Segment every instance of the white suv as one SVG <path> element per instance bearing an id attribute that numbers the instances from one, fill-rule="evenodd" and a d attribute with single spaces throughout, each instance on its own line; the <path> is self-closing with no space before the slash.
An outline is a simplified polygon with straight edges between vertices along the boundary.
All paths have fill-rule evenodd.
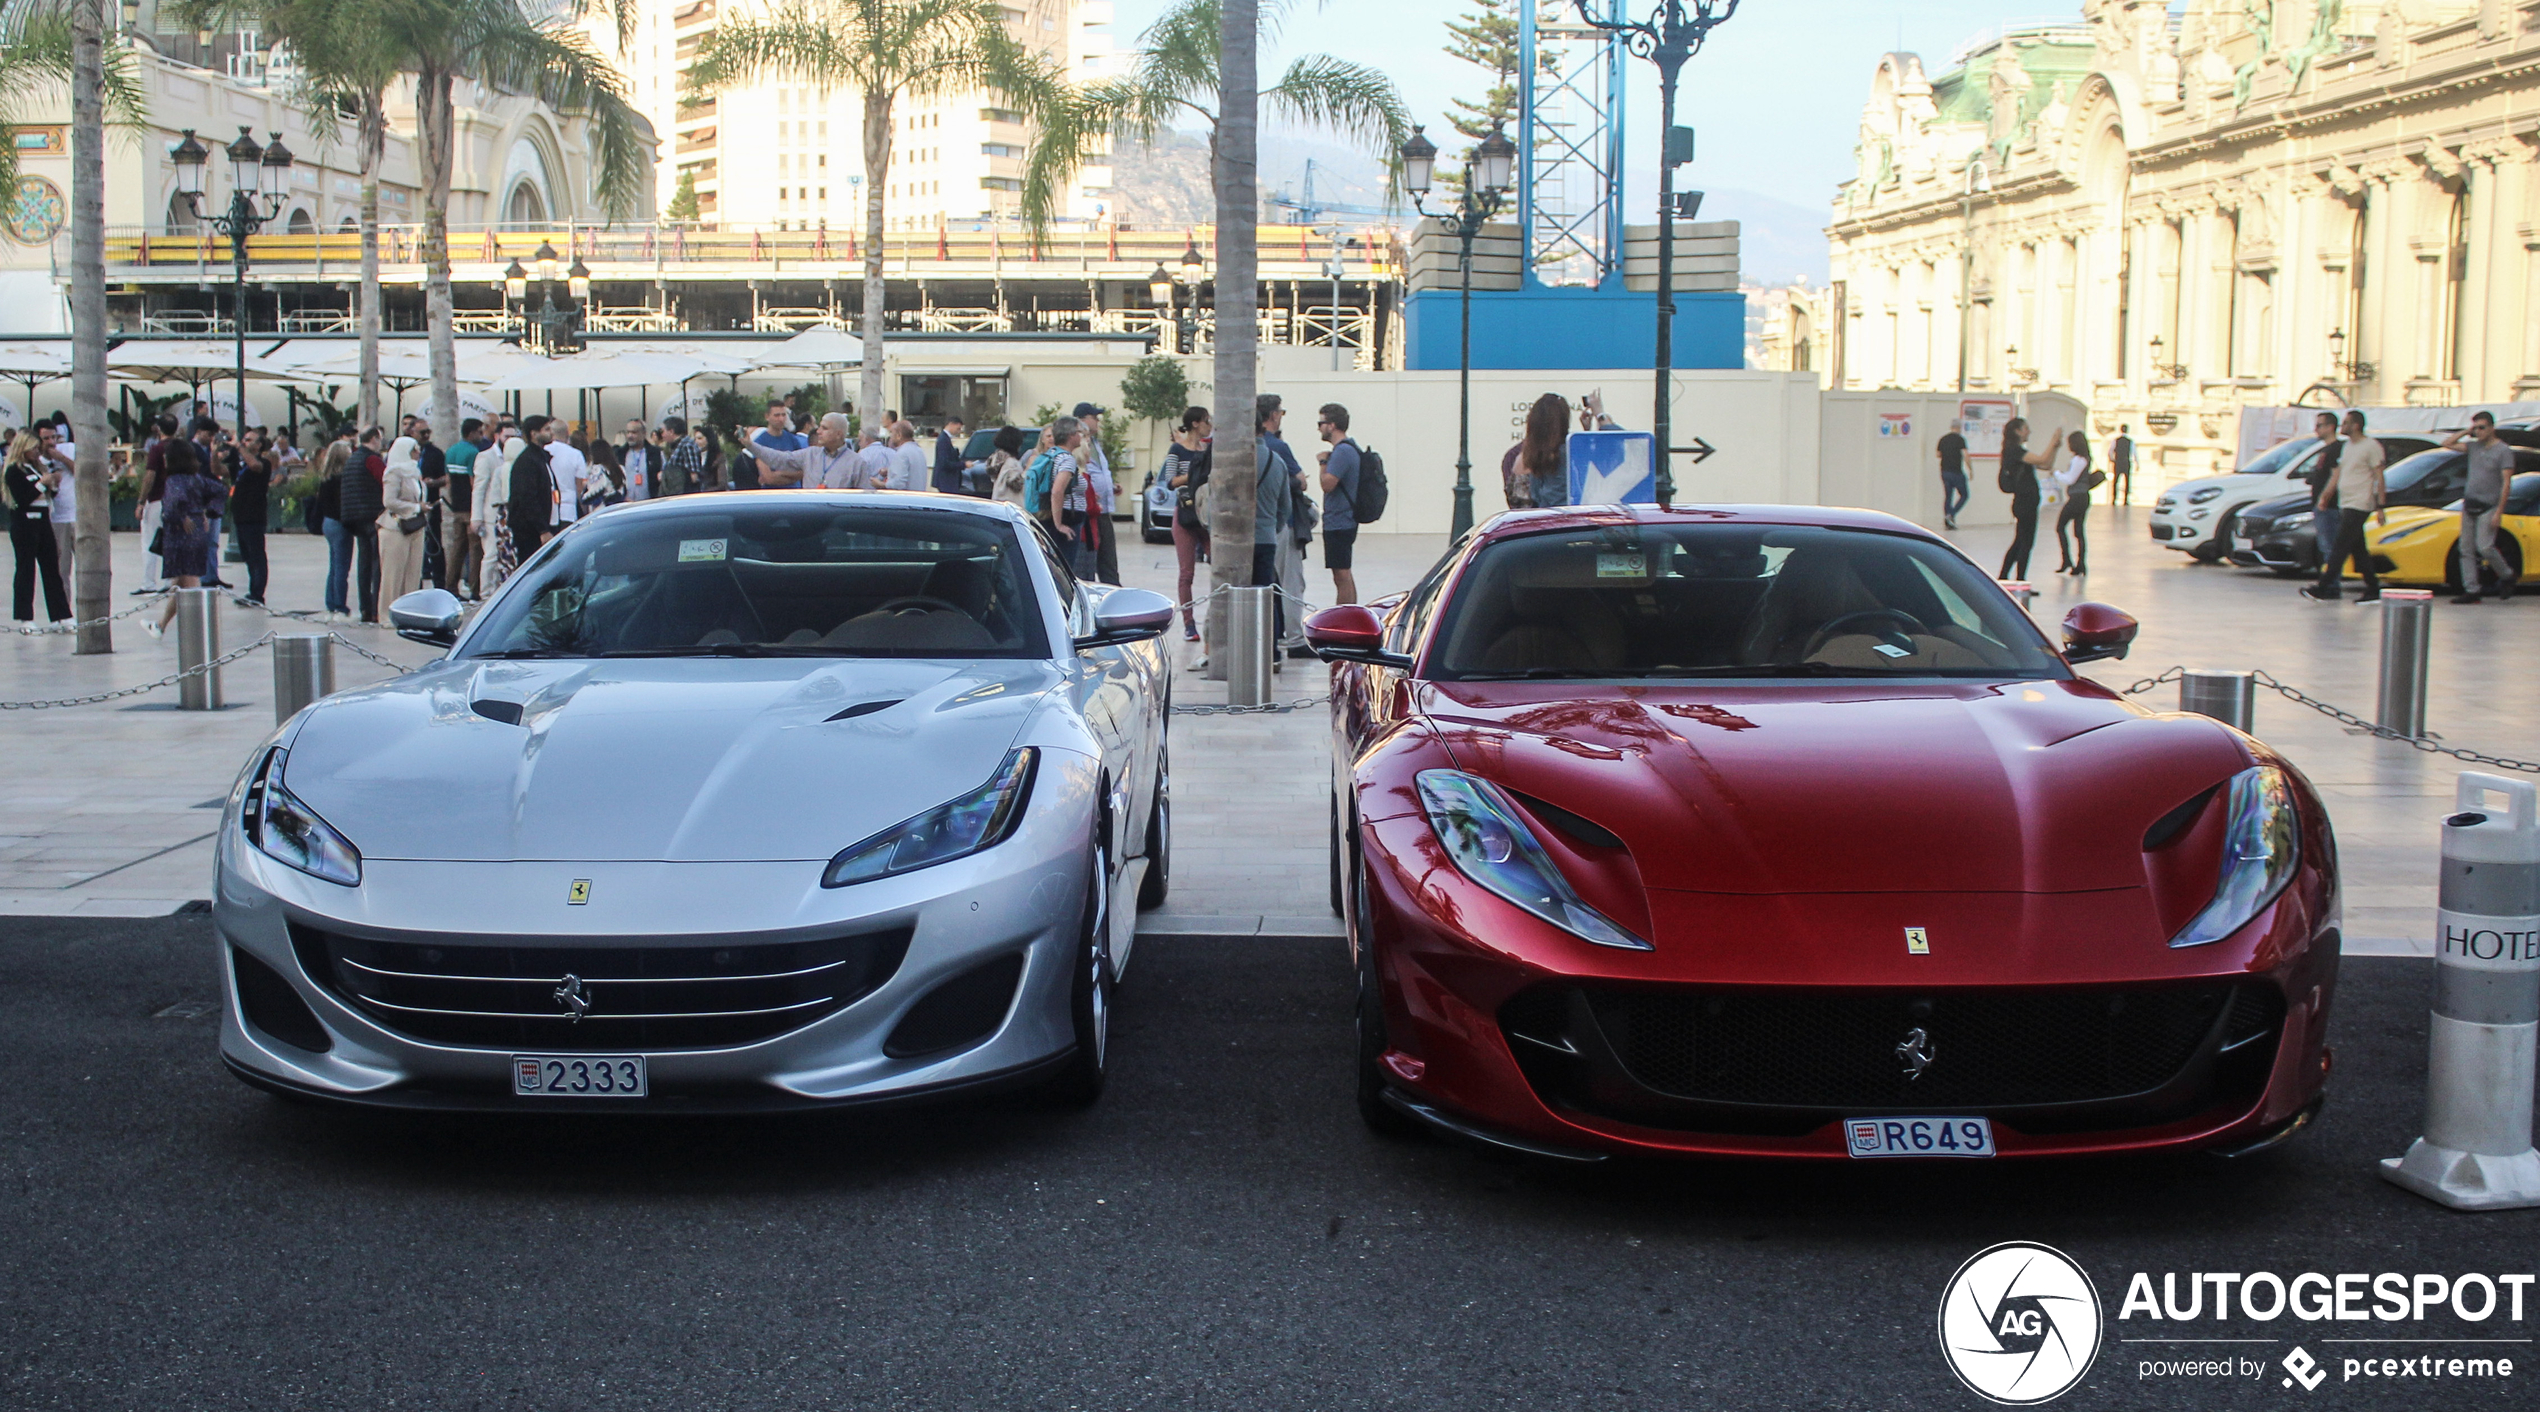
<path id="1" fill-rule="evenodd" d="M 2188 480 L 2160 493 L 2150 518 L 2150 537 L 2201 562 L 2215 562 L 2229 552 L 2233 522 L 2244 509 L 2257 502 L 2307 487 L 2307 477 L 2324 443 L 2307 436 L 2272 446 L 2234 473 Z M 2414 436 L 2379 436 L 2388 465 L 2433 446 L 2435 442 Z"/>

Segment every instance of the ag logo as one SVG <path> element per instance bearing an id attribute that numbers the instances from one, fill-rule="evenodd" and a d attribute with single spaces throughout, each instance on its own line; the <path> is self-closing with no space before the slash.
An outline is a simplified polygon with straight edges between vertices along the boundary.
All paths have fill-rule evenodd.
<path id="1" fill-rule="evenodd" d="M 2064 1394 L 2086 1374 L 2101 1344 L 2102 1314 L 2094 1286 L 2079 1266 L 2054 1248 L 2027 1242 L 2004 1242 L 1978 1253 L 1959 1268 L 1946 1285 L 1939 1314 L 1939 1339 L 1950 1368 L 1973 1391 L 1993 1402 L 2014 1405 L 2043 1403 Z"/>

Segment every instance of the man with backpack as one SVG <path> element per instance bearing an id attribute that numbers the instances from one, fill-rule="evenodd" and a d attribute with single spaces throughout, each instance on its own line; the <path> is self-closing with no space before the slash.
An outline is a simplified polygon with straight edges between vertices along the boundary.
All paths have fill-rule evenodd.
<path id="1" fill-rule="evenodd" d="M 1319 481 L 1324 493 L 1322 516 L 1325 567 L 1332 573 L 1335 589 L 1335 603 L 1345 604 L 1358 602 L 1352 561 L 1359 524 L 1355 502 L 1362 483 L 1362 452 L 1348 436 L 1349 412 L 1343 404 L 1331 403 L 1318 408 L 1317 434 L 1331 448 L 1323 453 Z"/>

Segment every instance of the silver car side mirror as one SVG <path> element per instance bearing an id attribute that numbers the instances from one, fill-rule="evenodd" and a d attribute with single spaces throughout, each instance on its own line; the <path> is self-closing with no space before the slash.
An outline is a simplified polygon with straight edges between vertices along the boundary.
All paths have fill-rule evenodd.
<path id="1" fill-rule="evenodd" d="M 1115 588 L 1093 607 L 1093 632 L 1075 638 L 1073 646 L 1081 650 L 1145 640 L 1159 635 L 1170 626 L 1175 605 L 1163 595 L 1146 589 Z"/>
<path id="2" fill-rule="evenodd" d="M 389 606 L 389 619 L 399 636 L 412 640 L 445 647 L 454 644 L 464 616 L 463 604 L 455 595 L 439 588 L 428 588 L 397 597 Z"/>

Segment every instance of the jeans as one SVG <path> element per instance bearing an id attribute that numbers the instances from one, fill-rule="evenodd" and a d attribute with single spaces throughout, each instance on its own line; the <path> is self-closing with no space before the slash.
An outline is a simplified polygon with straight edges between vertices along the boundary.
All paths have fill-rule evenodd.
<path id="1" fill-rule="evenodd" d="M 2014 534 L 2012 542 L 2003 559 L 1997 578 L 2005 580 L 2024 580 L 2027 576 L 2038 525 L 2039 507 L 2036 502 L 2015 500 L 2013 504 Z"/>
<path id="2" fill-rule="evenodd" d="M 256 516 L 241 517 L 236 526 L 236 538 L 242 561 L 246 567 L 248 578 L 246 593 L 249 598 L 261 602 L 264 598 L 268 580 L 268 561 L 266 545 L 267 528 Z"/>
<path id="3" fill-rule="evenodd" d="M 2087 554 L 2086 522 L 2091 503 L 2085 492 L 2070 491 L 2056 522 L 2056 534 L 2064 566 L 2074 573 L 2085 573 Z M 2066 533 L 2068 525 L 2073 539 L 2067 544 Z"/>
<path id="4" fill-rule="evenodd" d="M 1962 472 L 1943 472 L 1941 477 L 1944 487 L 1944 520 L 1953 521 L 1970 500 L 1970 486 L 1967 476 Z"/>
<path id="5" fill-rule="evenodd" d="M 2334 507 L 2314 511 L 2314 534 L 2318 560 L 2324 565 L 2333 551 L 2340 522 L 2338 510 Z"/>
<path id="6" fill-rule="evenodd" d="M 2364 596 L 2377 597 L 2381 589 L 2366 542 L 2366 527 L 2371 515 L 2368 511 L 2342 508 L 2339 512 L 2339 530 L 2329 558 L 2325 561 L 2315 592 L 2322 597 L 2341 596 L 2343 570 L 2350 559 L 2354 562 L 2363 581 Z"/>
<path id="7" fill-rule="evenodd" d="M 375 521 L 369 524 L 348 527 L 354 547 L 354 576 L 357 582 L 362 621 L 377 623 L 381 577 L 379 531 Z"/>
<path id="8" fill-rule="evenodd" d="M 39 577 L 49 620 L 58 622 L 72 616 L 57 558 L 58 547 L 49 521 L 39 518 L 31 521 L 13 513 L 10 520 L 10 533 L 15 559 L 13 595 L 13 618 L 18 621 L 31 621 Z"/>
<path id="9" fill-rule="evenodd" d="M 477 596 L 482 557 L 482 541 L 473 533 L 470 516 L 445 507 L 443 511 L 443 563 L 447 580 L 444 587 L 463 597 Z"/>
<path id="10" fill-rule="evenodd" d="M 2480 569 L 2482 563 L 2495 574 L 2499 592 L 2510 593 L 2516 576 L 2510 565 L 2499 553 L 2496 548 L 2502 506 L 2497 504 L 2478 516 L 2462 511 L 2458 553 L 2461 593 L 2479 594 L 2485 591 Z"/>
<path id="11" fill-rule="evenodd" d="M 1280 547 L 1276 542 L 1255 544 L 1253 548 L 1251 582 L 1253 586 L 1277 589 L 1280 585 Z M 1284 614 L 1285 610 L 1284 595 L 1274 592 L 1274 643 L 1284 640 L 1286 634 Z"/>
<path id="12" fill-rule="evenodd" d="M 352 535 L 340 520 L 331 517 L 323 520 L 322 531 L 329 547 L 329 561 L 324 591 L 324 602 L 327 612 L 348 613 L 347 583 L 352 561 Z"/>
<path id="13" fill-rule="evenodd" d="M 221 576 L 226 516 L 214 515 L 209 518 L 210 536 L 212 543 L 206 570 L 201 580 L 201 587 L 227 587 Z"/>

